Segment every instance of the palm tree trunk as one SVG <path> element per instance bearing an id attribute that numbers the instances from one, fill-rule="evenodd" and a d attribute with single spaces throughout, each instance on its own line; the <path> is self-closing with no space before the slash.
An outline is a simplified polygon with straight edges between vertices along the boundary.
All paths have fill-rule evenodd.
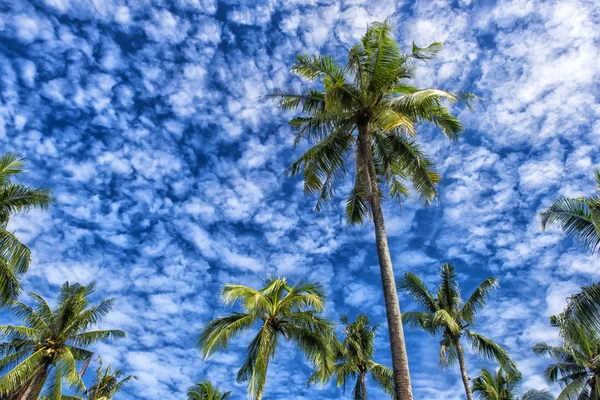
<path id="1" fill-rule="evenodd" d="M 8 400 L 36 400 L 39 396 L 48 377 L 50 370 L 50 364 L 45 364 L 36 369 L 31 379 L 26 383 L 15 393 L 7 397 Z"/>
<path id="2" fill-rule="evenodd" d="M 456 350 L 460 368 L 462 380 L 465 388 L 466 395 L 468 400 L 473 400 L 473 396 L 469 382 L 469 380 L 466 369 L 466 365 L 465 365 L 463 349 L 460 343 L 460 340 L 457 340 Z"/>
<path id="3" fill-rule="evenodd" d="M 361 389 L 363 396 L 363 400 L 367 400 L 368 396 L 367 395 L 367 389 L 366 384 L 365 373 L 364 372 L 359 375 L 359 377 Z"/>
<path id="4" fill-rule="evenodd" d="M 375 228 L 376 243 L 379 261 L 388 324 L 396 398 L 400 400 L 413 400 L 408 361 L 399 302 L 391 259 L 388 245 L 383 213 L 381 208 L 379 191 L 369 135 L 368 123 L 359 123 L 358 145 L 359 155 L 363 164 L 363 170 L 356 173 L 363 173 L 369 185 L 370 204 Z"/>

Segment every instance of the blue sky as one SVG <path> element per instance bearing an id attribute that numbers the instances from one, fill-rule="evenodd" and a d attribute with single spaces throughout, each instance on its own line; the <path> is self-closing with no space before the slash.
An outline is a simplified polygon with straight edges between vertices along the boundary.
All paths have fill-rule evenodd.
<path id="1" fill-rule="evenodd" d="M 98 297 L 117 297 L 117 308 L 102 325 L 127 330 L 127 340 L 94 348 L 106 361 L 138 377 L 119 398 L 134 399 L 182 398 L 188 386 L 206 377 L 243 399 L 246 386 L 234 383 L 248 337 L 235 341 L 228 351 L 203 362 L 193 343 L 205 322 L 226 312 L 217 301 L 220 286 L 231 281 L 259 287 L 266 276 L 307 277 L 325 285 L 329 298 L 326 316 L 368 314 L 375 323 L 385 322 L 372 227 L 346 227 L 343 222 L 343 202 L 349 186 L 343 183 L 336 199 L 318 215 L 313 212 L 313 199 L 303 197 L 300 180 L 284 179 L 283 170 L 302 150 L 292 151 L 291 132 L 284 122 L 291 117 L 258 98 L 273 88 L 300 84 L 288 71 L 297 53 L 331 54 L 341 60 L 371 22 L 391 16 L 399 43 L 408 51 L 413 40 L 420 45 L 443 40 L 445 48 L 438 58 L 417 69 L 417 86 L 472 91 L 487 100 L 472 112 L 458 106 L 454 109 L 468 129 L 459 143 L 447 143 L 437 131 L 423 126 L 419 137 L 443 175 L 439 204 L 424 210 L 415 202 L 385 205 L 391 252 L 397 275 L 413 270 L 433 286 L 440 264 L 448 261 L 457 267 L 465 293 L 489 275 L 497 277 L 502 285 L 480 317 L 476 329 L 508 347 L 524 375 L 524 388 L 544 388 L 541 373 L 548 361 L 535 358 L 530 349 L 539 340 L 556 340 L 547 318 L 564 306 L 565 298 L 583 285 L 598 280 L 600 261 L 587 255 L 556 231 L 541 232 L 536 214 L 557 197 L 593 194 L 592 167 L 600 165 L 600 84 L 600 11 L 594 1 L 349 1 L 73 0 L 0 0 L 0 141 L 3 150 L 25 153 L 31 170 L 22 182 L 51 188 L 57 200 L 49 212 L 16 217 L 10 225 L 33 250 L 35 259 L 23 285 L 52 299 L 63 281 L 98 282 Z M 459 399 L 464 396 L 457 369 L 437 369 L 438 341 L 412 331 L 406 337 L 416 399 Z M 347 399 L 336 387 L 304 388 L 311 369 L 293 347 L 283 344 L 270 366 L 265 399 Z M 382 328 L 377 338 L 377 361 L 389 364 L 386 331 Z M 469 354 L 467 371 L 474 377 L 484 362 Z M 402 296 L 403 311 L 415 306 Z"/>

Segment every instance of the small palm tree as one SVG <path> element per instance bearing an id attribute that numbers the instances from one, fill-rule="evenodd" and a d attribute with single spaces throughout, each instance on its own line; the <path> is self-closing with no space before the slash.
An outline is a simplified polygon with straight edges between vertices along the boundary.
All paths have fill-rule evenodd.
<path id="1" fill-rule="evenodd" d="M 114 299 L 105 300 L 92 306 L 86 298 L 94 292 L 94 283 L 87 286 L 77 284 L 71 285 L 67 282 L 62 286 L 58 299 L 58 305 L 53 311 L 43 298 L 35 293 L 30 293 L 36 304 L 33 308 L 16 301 L 11 308 L 15 315 L 24 322 L 25 326 L 0 325 L 0 334 L 7 341 L 0 343 L 0 355 L 4 356 L 0 361 L 0 372 L 8 371 L 0 380 L 0 397 L 12 400 L 28 400 L 37 399 L 51 373 L 50 398 L 60 398 L 62 391 L 62 381 L 65 380 L 68 386 L 79 392 L 85 391 L 85 386 L 81 378 L 91 360 L 93 353 L 86 349 L 90 345 L 102 340 L 125 338 L 125 333 L 119 330 L 87 330 L 103 319 L 112 310 Z M 77 363 L 83 363 L 82 369 L 77 372 Z"/>
<path id="2" fill-rule="evenodd" d="M 346 65 L 341 67 L 331 56 L 317 56 L 299 55 L 291 71 L 307 81 L 322 80 L 323 88 L 309 89 L 300 93 L 284 90 L 275 90 L 269 97 L 278 100 L 280 107 L 286 110 L 302 110 L 303 115 L 290 120 L 290 124 L 297 132 L 295 139 L 296 145 L 305 139 L 315 144 L 287 169 L 291 176 L 303 174 L 305 193 L 319 197 L 315 209 L 320 210 L 322 202 L 332 199 L 335 187 L 349 172 L 354 172 L 354 186 L 346 203 L 346 221 L 350 224 L 361 224 L 371 217 L 373 221 L 388 323 L 396 392 L 397 398 L 412 400 L 412 391 L 399 304 L 381 204 L 384 197 L 382 186 L 388 186 L 390 198 L 401 202 L 414 190 L 425 205 L 437 199 L 436 186 L 440 181 L 431 161 L 416 142 L 416 126 L 422 123 L 430 123 L 440 128 L 449 140 L 457 140 L 464 128 L 443 104 L 457 100 L 457 95 L 438 89 L 417 89 L 411 85 L 415 60 L 432 59 L 441 49 L 442 43 L 435 43 L 423 48 L 413 45 L 411 54 L 402 54 L 392 35 L 392 28 L 387 22 L 370 24 L 360 43 L 350 49 Z"/>
<path id="3" fill-rule="evenodd" d="M 559 383 L 562 389 L 559 399 L 600 400 L 600 338 L 596 332 L 587 329 L 577 321 L 565 319 L 560 316 L 551 317 L 551 324 L 559 329 L 562 342 L 560 346 L 550 346 L 543 342 L 535 345 L 532 350 L 538 355 L 549 357 L 555 361 L 544 370 L 544 378 L 550 383 Z"/>
<path id="4" fill-rule="evenodd" d="M 399 288 L 416 301 L 425 309 L 421 312 L 405 312 L 402 316 L 403 322 L 412 327 L 418 327 L 434 335 L 441 334 L 440 365 L 444 367 L 458 361 L 465 390 L 468 399 L 473 400 L 466 369 L 461 337 L 470 342 L 473 350 L 485 358 L 496 360 L 505 370 L 516 374 L 516 367 L 510 356 L 499 344 L 488 338 L 478 334 L 467 328 L 473 324 L 477 313 L 485 305 L 487 296 L 497 285 L 495 278 L 488 278 L 480 284 L 466 302 L 462 301 L 454 267 L 449 264 L 444 264 L 441 269 L 439 287 L 436 297 L 432 294 L 421 280 L 414 273 L 407 273 L 399 283 Z"/>
<path id="5" fill-rule="evenodd" d="M 218 389 L 214 387 L 212 383 L 208 381 L 204 381 L 191 387 L 187 392 L 188 400 L 225 400 L 230 399 L 231 391 L 226 392 L 222 392 Z"/>
<path id="6" fill-rule="evenodd" d="M 487 368 L 482 368 L 480 376 L 474 379 L 472 392 L 478 395 L 479 400 L 554 400 L 554 398 L 547 390 L 538 390 L 532 389 L 526 392 L 519 398 L 516 393 L 519 387 L 520 382 L 522 378 L 520 374 L 516 373 L 508 374 L 501 368 L 497 370 L 494 375 Z"/>
<path id="7" fill-rule="evenodd" d="M 549 225 L 556 224 L 560 225 L 562 229 L 569 237 L 574 238 L 593 253 L 600 250 L 600 170 L 595 169 L 595 177 L 598 193 L 593 197 L 559 198 L 545 211 L 541 213 L 541 221 L 542 229 L 544 229 Z"/>
<path id="8" fill-rule="evenodd" d="M 86 392 L 86 400 L 111 400 L 115 395 L 118 392 L 123 388 L 125 384 L 136 377 L 131 375 L 122 378 L 123 372 L 117 369 L 111 370 L 111 366 L 109 366 L 103 370 L 102 365 L 102 360 L 99 356 L 99 366 L 96 371 L 96 378 L 93 384 Z"/>
<path id="9" fill-rule="evenodd" d="M 28 211 L 35 208 L 46 209 L 52 200 L 49 190 L 38 188 L 33 188 L 13 183 L 12 179 L 25 172 L 23 157 L 12 153 L 7 153 L 0 157 L 0 306 L 5 306 L 18 297 L 21 290 L 18 276 L 26 272 L 31 262 L 31 252 L 27 246 L 21 243 L 15 235 L 7 230 L 7 226 L 11 217 L 16 213 Z"/>
<path id="10" fill-rule="evenodd" d="M 102 359 L 98 356 L 99 364 L 100 364 L 96 372 L 96 378 L 91 387 L 85 391 L 85 400 L 111 400 L 117 392 L 121 390 L 126 383 L 132 379 L 136 379 L 135 376 L 128 376 L 122 379 L 121 378 L 123 372 L 117 369 L 111 371 L 111 366 L 109 366 L 103 370 L 102 365 Z M 61 394 L 61 398 L 57 399 L 51 395 L 49 396 L 43 396 L 38 399 L 43 400 L 84 400 L 84 398 L 78 396 Z"/>
<path id="11" fill-rule="evenodd" d="M 309 380 L 309 384 L 318 382 L 325 383 L 335 376 L 338 387 L 343 387 L 345 392 L 346 383 L 350 379 L 356 379 L 353 391 L 353 400 L 367 400 L 367 392 L 366 379 L 368 374 L 375 381 L 380 388 L 392 397 L 394 396 L 394 390 L 393 371 L 387 367 L 372 360 L 374 351 L 374 340 L 375 332 L 379 325 L 371 326 L 369 319 L 366 315 L 360 314 L 354 323 L 350 323 L 347 316 L 342 316 L 340 320 L 344 326 L 343 332 L 346 336 L 343 343 L 334 338 L 332 344 L 336 361 L 333 370 L 317 370 Z"/>
<path id="12" fill-rule="evenodd" d="M 331 352 L 328 345 L 333 334 L 331 323 L 317 315 L 324 309 L 324 292 L 318 284 L 314 283 L 299 282 L 291 287 L 284 278 L 266 280 L 266 287 L 258 290 L 242 285 L 225 285 L 222 291 L 222 301 L 226 304 L 232 304 L 240 300 L 244 313 L 237 312 L 225 317 L 215 319 L 207 323 L 200 336 L 198 344 L 205 358 L 218 350 L 226 348 L 230 340 L 255 325 L 259 325 L 259 331 L 248 347 L 246 360 L 237 375 L 237 382 L 248 382 L 248 392 L 251 398 L 262 399 L 269 361 L 273 359 L 279 338 L 294 342 L 299 348 L 317 368 L 326 369 L 331 358 Z"/>

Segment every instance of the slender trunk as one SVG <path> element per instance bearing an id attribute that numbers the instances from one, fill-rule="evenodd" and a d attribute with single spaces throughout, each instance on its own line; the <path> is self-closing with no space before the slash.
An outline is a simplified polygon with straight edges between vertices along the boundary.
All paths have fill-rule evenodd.
<path id="1" fill-rule="evenodd" d="M 357 173 L 363 173 L 369 185 L 370 202 L 375 230 L 376 242 L 380 268 L 389 332 L 396 399 L 401 400 L 413 400 L 408 361 L 399 302 L 391 259 L 389 251 L 383 213 L 381 207 L 379 190 L 372 152 L 367 123 L 359 123 L 359 132 L 358 137 L 359 151 L 364 171 L 357 171 Z"/>
<path id="2" fill-rule="evenodd" d="M 462 379 L 465 389 L 466 395 L 468 400 L 473 400 L 473 396 L 469 382 L 469 379 L 467 373 L 464 357 L 463 349 L 460 343 L 460 340 L 457 340 L 456 348 L 460 369 Z"/>
<path id="3" fill-rule="evenodd" d="M 368 396 L 367 395 L 367 390 L 366 383 L 365 374 L 363 371 L 359 376 L 360 385 L 363 396 L 363 400 L 367 400 Z"/>
<path id="4" fill-rule="evenodd" d="M 15 393 L 7 396 L 7 400 L 36 400 L 41 392 L 50 371 L 50 364 L 44 364 L 37 369 L 34 373 L 31 379 L 26 383 Z"/>
<path id="5" fill-rule="evenodd" d="M 589 382 L 591 399 L 596 400 L 600 399 L 600 390 L 598 386 L 598 381 L 599 379 L 598 372 L 594 370 L 592 370 L 593 375 L 591 379 L 587 382 Z"/>

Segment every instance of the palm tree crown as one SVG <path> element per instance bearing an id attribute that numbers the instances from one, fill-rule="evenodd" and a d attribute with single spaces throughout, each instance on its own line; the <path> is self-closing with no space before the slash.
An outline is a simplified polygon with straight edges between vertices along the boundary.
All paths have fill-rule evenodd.
<path id="1" fill-rule="evenodd" d="M 225 400 L 230 399 L 231 391 L 226 392 L 222 392 L 218 389 L 214 387 L 212 383 L 208 381 L 204 381 L 193 386 L 189 388 L 187 393 L 188 397 L 188 400 Z"/>
<path id="2" fill-rule="evenodd" d="M 554 400 L 554 398 L 548 391 L 532 389 L 526 392 L 519 398 L 516 393 L 519 387 L 520 382 L 522 378 L 519 373 L 507 373 L 500 367 L 495 374 L 491 373 L 488 369 L 483 368 L 479 377 L 473 379 L 473 387 L 472 391 L 478 395 L 479 400 Z"/>
<path id="3" fill-rule="evenodd" d="M 10 180 L 24 172 L 24 157 L 11 153 L 7 153 L 0 157 L 0 306 L 5 306 L 18 297 L 21 291 L 18 276 L 25 273 L 29 267 L 31 260 L 31 253 L 28 247 L 21 243 L 15 235 L 6 229 L 11 216 L 20 212 L 26 212 L 35 208 L 46 209 L 52 200 L 49 190 L 38 188 L 34 188 L 14 183 Z"/>
<path id="4" fill-rule="evenodd" d="M 226 304 L 232 304 L 239 300 L 244 308 L 242 313 L 237 312 L 225 317 L 215 319 L 207 323 L 199 338 L 199 346 L 205 358 L 218 350 L 226 348 L 230 340 L 255 325 L 259 325 L 259 331 L 248 347 L 246 360 L 237 375 L 238 382 L 248 381 L 248 392 L 252 398 L 262 399 L 269 360 L 274 357 L 277 343 L 280 338 L 294 342 L 317 368 L 326 368 L 331 358 L 328 345 L 333 334 L 331 323 L 317 315 L 324 307 L 324 292 L 317 283 L 300 282 L 290 286 L 284 278 L 268 279 L 264 288 L 258 290 L 242 285 L 225 285 L 222 291 L 222 301 Z"/>
<path id="5" fill-rule="evenodd" d="M 341 342 L 334 338 L 332 344 L 336 361 L 333 370 L 317 370 L 309 380 L 309 384 L 318 382 L 325 383 L 335 375 L 337 386 L 345 389 L 348 379 L 356 379 L 353 391 L 353 400 L 360 400 L 367 399 L 366 377 L 368 373 L 381 389 L 393 397 L 394 391 L 393 373 L 391 369 L 373 361 L 375 331 L 380 325 L 371 326 L 369 319 L 366 315 L 360 314 L 354 323 L 350 323 L 347 316 L 343 315 L 340 319 L 344 327 L 345 340 Z"/>
<path id="6" fill-rule="evenodd" d="M 276 90 L 266 97 L 276 98 L 283 109 L 292 110 L 301 109 L 304 115 L 291 120 L 289 124 L 297 130 L 295 144 L 306 139 L 317 143 L 301 156 L 287 171 L 292 175 L 303 173 L 305 193 L 318 195 L 316 209 L 320 209 L 322 201 L 332 199 L 334 186 L 340 178 L 350 171 L 349 162 L 355 160 L 355 184 L 347 203 L 346 214 L 348 223 L 362 223 L 370 211 L 368 193 L 371 189 L 378 190 L 370 181 L 388 184 L 390 197 L 400 201 L 410 194 L 407 182 L 412 183 L 413 189 L 426 204 L 436 197 L 435 186 L 441 178 L 433 171 L 433 165 L 414 140 L 417 125 L 425 121 L 440 127 L 449 139 L 456 140 L 463 128 L 456 118 L 442 105 L 444 101 L 455 102 L 457 95 L 438 89 L 418 89 L 408 84 L 413 75 L 413 61 L 417 59 L 432 59 L 441 49 L 442 43 L 434 43 L 421 49 L 414 44 L 412 54 L 402 54 L 391 34 L 391 26 L 386 22 L 371 24 L 360 44 L 351 48 L 346 65 L 342 67 L 330 56 L 317 56 L 299 55 L 291 71 L 302 78 L 310 81 L 323 80 L 323 90 L 309 89 L 301 93 L 293 93 L 283 90 Z M 369 127 L 369 153 L 362 153 L 359 143 L 360 128 L 365 125 Z M 368 176 L 365 157 L 374 159 L 377 176 Z"/>
<path id="7" fill-rule="evenodd" d="M 535 345 L 532 350 L 538 355 L 551 358 L 554 362 L 548 366 L 544 372 L 545 379 L 550 383 L 559 383 L 562 389 L 559 399 L 600 400 L 600 338 L 596 331 L 591 331 L 587 329 L 576 320 L 565 319 L 561 316 L 551 317 L 551 324 L 559 328 L 562 341 L 560 346 L 552 346 L 542 342 Z"/>
<path id="8" fill-rule="evenodd" d="M 93 354 L 85 348 L 101 340 L 125 338 L 125 333 L 119 330 L 87 330 L 103 319 L 112 310 L 114 299 L 104 300 L 92 306 L 86 298 L 94 292 L 94 283 L 86 286 L 77 284 L 71 285 L 67 282 L 62 286 L 58 299 L 58 306 L 53 310 L 39 294 L 30 293 L 36 304 L 33 308 L 16 301 L 11 309 L 25 324 L 24 326 L 0 325 L 0 334 L 7 341 L 0 343 L 0 354 L 5 357 L 0 360 L 0 372 L 9 370 L 0 380 L 0 394 L 10 399 L 36 399 L 43 387 L 48 377 L 52 372 L 51 398 L 60 398 L 62 391 L 62 380 L 66 381 L 68 386 L 78 391 L 84 391 L 85 387 L 81 378 Z M 81 373 L 77 373 L 77 363 L 84 363 Z"/>
<path id="9" fill-rule="evenodd" d="M 567 235 L 582 243 L 584 247 L 594 253 L 600 249 L 600 170 L 595 169 L 595 179 L 598 192 L 595 197 L 559 198 L 545 211 L 541 213 L 541 219 L 542 229 L 546 229 L 547 225 L 558 224 Z M 587 329 L 596 331 L 600 330 L 600 283 L 594 283 L 588 286 L 582 287 L 582 292 L 569 297 L 567 306 L 561 315 L 563 319 L 576 320 Z"/>
<path id="10" fill-rule="evenodd" d="M 497 287 L 497 281 L 493 278 L 489 278 L 483 281 L 475 290 L 466 302 L 462 301 L 454 267 L 449 264 L 443 264 L 441 270 L 437 295 L 433 295 L 416 275 L 408 272 L 399 283 L 399 288 L 416 301 L 423 307 L 425 311 L 415 312 L 405 312 L 402 316 L 403 322 L 412 327 L 418 327 L 434 335 L 442 334 L 440 353 L 440 365 L 444 367 L 458 361 L 460 365 L 463 381 L 468 399 L 472 398 L 466 370 L 461 342 L 461 338 L 465 338 L 471 345 L 475 352 L 489 359 L 494 359 L 507 371 L 511 373 L 516 372 L 516 367 L 509 355 L 502 347 L 492 340 L 467 328 L 474 324 L 477 312 L 482 309 L 490 292 Z"/>
<path id="11" fill-rule="evenodd" d="M 547 225 L 558 224 L 567 235 L 579 241 L 582 245 L 593 253 L 600 250 L 600 170 L 595 169 L 595 177 L 598 193 L 593 197 L 559 198 L 545 211 L 541 213 L 541 221 L 542 229 L 546 229 Z"/>
<path id="12" fill-rule="evenodd" d="M 96 378 L 92 385 L 86 392 L 86 400 L 112 400 L 116 393 L 120 391 L 129 380 L 136 379 L 135 376 L 130 375 L 122 378 L 123 372 L 118 369 L 111 369 L 110 365 L 105 369 L 102 368 L 102 360 L 99 356 L 99 366 L 96 371 Z"/>
<path id="13" fill-rule="evenodd" d="M 443 104 L 457 100 L 457 95 L 438 89 L 418 89 L 411 85 L 415 60 L 432 59 L 441 49 L 442 43 L 435 43 L 423 48 L 414 45 L 411 54 L 403 54 L 392 36 L 391 26 L 387 22 L 371 24 L 359 44 L 351 48 L 345 65 L 341 66 L 330 56 L 317 56 L 299 55 L 291 71 L 307 81 L 322 80 L 322 87 L 297 92 L 279 89 L 266 96 L 277 100 L 281 108 L 288 110 L 301 110 L 302 115 L 292 119 L 289 124 L 296 130 L 295 144 L 307 139 L 312 145 L 287 171 L 291 176 L 303 174 L 305 194 L 317 195 L 316 210 L 320 209 L 323 202 L 333 198 L 335 185 L 353 171 L 354 184 L 346 203 L 346 221 L 350 224 L 359 224 L 372 217 L 374 225 L 388 325 L 396 394 L 400 398 L 412 400 L 412 393 L 406 350 L 393 269 L 389 251 L 381 202 L 384 197 L 382 186 L 387 187 L 390 198 L 402 202 L 413 190 L 425 205 L 436 199 L 436 185 L 441 181 L 431 161 L 416 142 L 416 127 L 421 123 L 431 123 L 440 128 L 449 140 L 457 140 L 464 128 Z"/>

